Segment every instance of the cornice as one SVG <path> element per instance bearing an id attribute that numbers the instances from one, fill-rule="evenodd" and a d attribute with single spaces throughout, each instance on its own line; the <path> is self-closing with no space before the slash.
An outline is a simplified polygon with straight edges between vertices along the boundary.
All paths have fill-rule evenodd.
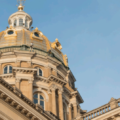
<path id="1" fill-rule="evenodd" d="M 63 80 L 53 75 L 51 75 L 47 78 L 42 76 L 35 76 L 35 81 L 34 81 L 35 83 L 37 79 L 38 80 L 42 82 L 49 83 L 54 82 L 59 84 L 63 86 L 64 85 L 68 82 L 64 79 L 65 80 Z"/>
<path id="2" fill-rule="evenodd" d="M 77 99 L 79 103 L 83 103 L 84 102 L 78 91 L 73 91 L 75 92 L 71 92 L 72 98 L 73 96 L 77 97 Z"/>
<path id="3" fill-rule="evenodd" d="M 67 84 L 67 81 L 65 80 L 63 80 L 53 75 L 50 75 L 48 79 L 49 79 L 49 81 L 58 83 L 59 84 L 63 86 L 63 85 Z"/>
<path id="4" fill-rule="evenodd" d="M 27 68 L 17 67 L 13 67 L 13 74 L 15 75 L 17 73 L 32 74 L 35 74 L 37 71 L 37 69 L 31 68 Z"/>
<path id="5" fill-rule="evenodd" d="M 14 75 L 12 74 L 2 74 L 1 76 L 0 74 L 0 78 L 7 79 L 8 79 L 14 78 Z"/>

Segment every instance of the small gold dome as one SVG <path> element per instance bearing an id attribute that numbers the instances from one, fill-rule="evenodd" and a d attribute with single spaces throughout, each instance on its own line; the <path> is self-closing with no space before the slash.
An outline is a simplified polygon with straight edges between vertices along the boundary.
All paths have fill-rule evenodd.
<path id="1" fill-rule="evenodd" d="M 24 7 L 21 5 L 19 5 L 18 8 L 19 11 L 23 11 Z"/>

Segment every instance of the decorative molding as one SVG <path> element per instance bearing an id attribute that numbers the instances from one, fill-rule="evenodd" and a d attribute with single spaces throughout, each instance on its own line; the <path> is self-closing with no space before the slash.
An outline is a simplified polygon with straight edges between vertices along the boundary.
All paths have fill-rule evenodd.
<path id="1" fill-rule="evenodd" d="M 30 74 L 34 74 L 38 71 L 36 69 L 32 68 L 27 68 L 17 67 L 13 67 L 13 74 L 19 73 Z"/>

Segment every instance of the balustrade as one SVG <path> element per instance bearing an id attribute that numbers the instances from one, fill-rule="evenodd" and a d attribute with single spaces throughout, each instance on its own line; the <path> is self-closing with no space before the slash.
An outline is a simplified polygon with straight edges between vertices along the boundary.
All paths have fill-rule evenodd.
<path id="1" fill-rule="evenodd" d="M 109 105 L 107 104 L 103 106 L 101 106 L 101 107 L 96 109 L 84 114 L 84 116 L 83 114 L 84 120 L 91 120 L 91 119 L 96 117 L 107 112 L 111 110 Z"/>

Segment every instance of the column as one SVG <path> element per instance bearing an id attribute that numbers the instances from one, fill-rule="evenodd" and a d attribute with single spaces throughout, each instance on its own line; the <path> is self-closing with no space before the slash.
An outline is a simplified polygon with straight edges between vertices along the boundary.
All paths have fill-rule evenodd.
<path id="1" fill-rule="evenodd" d="M 61 120 L 64 120 L 63 108 L 63 104 L 62 93 L 64 91 L 60 90 L 58 91 L 59 97 L 59 116 Z"/>
<path id="2" fill-rule="evenodd" d="M 33 100 L 33 80 L 32 79 L 28 81 L 29 85 L 28 84 L 29 88 L 29 98 L 32 102 Z"/>
<path id="3" fill-rule="evenodd" d="M 4 72 L 4 70 L 2 68 L 2 64 L 0 62 L 0 74 L 3 74 Z"/>
<path id="4" fill-rule="evenodd" d="M 49 97 L 48 107 L 48 111 L 52 111 L 52 101 L 51 94 L 53 94 L 49 91 L 48 93 Z"/>
<path id="5" fill-rule="evenodd" d="M 74 110 L 74 119 L 77 115 L 77 103 L 75 103 L 73 104 Z"/>
<path id="6" fill-rule="evenodd" d="M 69 105 L 69 120 L 72 120 L 72 114 L 71 105 Z"/>
<path id="7" fill-rule="evenodd" d="M 57 115 L 56 104 L 56 97 L 55 92 L 55 88 L 52 88 L 52 110 L 53 114 Z"/>

